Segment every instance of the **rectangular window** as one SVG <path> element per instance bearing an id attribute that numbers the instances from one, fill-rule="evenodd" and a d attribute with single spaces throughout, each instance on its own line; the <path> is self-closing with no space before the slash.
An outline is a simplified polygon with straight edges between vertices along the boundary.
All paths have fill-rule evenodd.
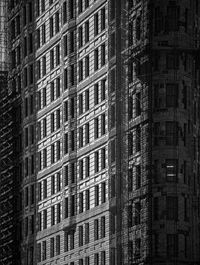
<path id="1" fill-rule="evenodd" d="M 89 142 L 90 135 L 89 130 L 89 123 L 85 124 L 85 144 L 88 144 Z"/>
<path id="2" fill-rule="evenodd" d="M 69 18 L 72 19 L 74 18 L 74 0 L 69 0 Z"/>
<path id="3" fill-rule="evenodd" d="M 82 213 L 83 211 L 83 192 L 79 193 L 79 213 Z"/>
<path id="4" fill-rule="evenodd" d="M 54 82 L 53 80 L 50 84 L 50 92 L 51 102 L 54 101 Z"/>
<path id="5" fill-rule="evenodd" d="M 60 63 L 60 47 L 59 43 L 56 47 L 56 65 L 57 67 Z"/>
<path id="6" fill-rule="evenodd" d="M 42 244 L 42 259 L 43 261 L 46 260 L 46 251 L 47 253 L 46 245 L 46 241 L 43 241 Z"/>
<path id="7" fill-rule="evenodd" d="M 166 122 L 166 145 L 177 145 L 178 143 L 178 124 L 179 123 L 171 121 L 173 122 Z"/>
<path id="8" fill-rule="evenodd" d="M 79 130 L 79 148 L 83 147 L 83 127 L 80 127 Z"/>
<path id="9" fill-rule="evenodd" d="M 85 201 L 86 205 L 86 210 L 89 210 L 90 208 L 90 192 L 88 188 L 86 191 L 86 197 Z"/>
<path id="10" fill-rule="evenodd" d="M 54 113 L 51 113 L 50 120 L 51 118 L 51 133 L 53 133 L 55 129 L 55 122 Z"/>
<path id="11" fill-rule="evenodd" d="M 96 185 L 95 188 L 95 206 L 98 206 L 99 204 L 99 185 Z"/>
<path id="12" fill-rule="evenodd" d="M 53 237 L 51 238 L 50 239 L 50 258 L 54 257 L 55 253 L 54 252 L 54 237 Z"/>
<path id="13" fill-rule="evenodd" d="M 102 68 L 105 64 L 106 60 L 105 44 L 102 44 L 101 47 L 101 66 Z"/>
<path id="14" fill-rule="evenodd" d="M 85 223 L 85 244 L 88 244 L 89 242 L 89 230 L 90 232 L 89 227 L 89 223 Z"/>
<path id="15" fill-rule="evenodd" d="M 82 13 L 83 11 L 83 0 L 78 0 L 78 14 Z"/>
<path id="16" fill-rule="evenodd" d="M 98 219 L 95 219 L 94 222 L 94 240 L 98 240 L 99 238 L 99 223 Z"/>
<path id="17" fill-rule="evenodd" d="M 67 186 L 68 184 L 68 165 L 66 165 L 64 169 L 64 185 Z"/>
<path id="18" fill-rule="evenodd" d="M 89 99 L 89 90 L 88 88 L 85 92 L 85 111 L 88 111 L 89 109 L 90 104 Z"/>
<path id="19" fill-rule="evenodd" d="M 75 45 L 74 40 L 74 31 L 71 31 L 70 34 L 70 53 L 73 53 L 74 51 L 74 43 Z"/>
<path id="20" fill-rule="evenodd" d="M 115 56 L 116 50 L 116 46 L 115 48 L 116 44 L 115 37 L 115 32 L 112 33 L 110 39 L 111 37 L 110 43 L 111 41 L 110 52 L 110 57 L 113 58 L 111 57 Z"/>
<path id="21" fill-rule="evenodd" d="M 106 201 L 106 182 L 102 182 L 104 183 L 101 183 L 101 203 L 105 203 Z"/>
<path id="22" fill-rule="evenodd" d="M 176 159 L 167 159 L 166 162 L 166 180 L 169 182 L 175 182 L 177 181 L 178 167 L 178 160 Z"/>
<path id="23" fill-rule="evenodd" d="M 75 149 L 75 137 L 74 130 L 72 130 L 71 133 L 71 151 L 74 151 Z"/>
<path id="24" fill-rule="evenodd" d="M 101 150 L 101 169 L 105 169 L 106 167 L 106 150 L 107 149 L 103 148 Z"/>
<path id="25" fill-rule="evenodd" d="M 64 25 L 67 21 L 67 4 L 66 0 L 63 4 L 63 23 Z"/>
<path id="26" fill-rule="evenodd" d="M 43 212 L 43 229 L 46 229 L 47 227 L 47 210 L 46 208 Z"/>
<path id="27" fill-rule="evenodd" d="M 59 24 L 59 12 L 58 10 L 55 14 L 55 33 L 58 33 L 60 29 Z"/>
<path id="28" fill-rule="evenodd" d="M 69 214 L 68 200 L 68 198 L 69 197 L 65 198 L 65 218 L 68 218 Z"/>
<path id="29" fill-rule="evenodd" d="M 60 235 L 56 235 L 56 255 L 60 255 Z"/>
<path id="30" fill-rule="evenodd" d="M 78 41 L 79 47 L 80 49 L 83 45 L 83 28 L 81 25 L 78 30 L 78 37 L 79 43 Z"/>
<path id="31" fill-rule="evenodd" d="M 79 232 L 79 247 L 82 246 L 83 246 L 83 226 L 79 226 L 78 230 Z"/>
<path id="32" fill-rule="evenodd" d="M 99 121 L 98 117 L 94 119 L 94 137 L 96 140 L 99 136 Z"/>
<path id="33" fill-rule="evenodd" d="M 98 58 L 99 60 L 99 57 L 98 48 L 94 50 L 94 71 L 98 70 L 99 62 Z"/>
<path id="34" fill-rule="evenodd" d="M 43 151 L 43 168 L 46 168 L 47 166 L 47 151 L 46 147 Z"/>
<path id="35" fill-rule="evenodd" d="M 136 139 L 135 137 L 136 145 L 136 152 L 139 152 L 141 149 L 141 129 L 139 125 L 136 127 Z"/>
<path id="36" fill-rule="evenodd" d="M 55 225 L 55 206 L 53 206 L 55 205 L 51 206 L 51 226 Z"/>
<path id="37" fill-rule="evenodd" d="M 106 17 L 105 16 L 105 8 L 104 6 L 101 10 L 101 30 L 102 32 L 105 28 Z"/>
<path id="38" fill-rule="evenodd" d="M 65 122 L 68 121 L 68 101 L 65 101 L 64 104 L 64 120 Z"/>
<path id="39" fill-rule="evenodd" d="M 72 195 L 71 198 L 71 203 L 70 207 L 71 205 L 70 210 L 70 216 L 74 216 L 75 214 L 75 195 Z"/>
<path id="40" fill-rule="evenodd" d="M 52 70 L 54 67 L 54 49 L 51 49 L 50 54 L 50 69 Z"/>
<path id="41" fill-rule="evenodd" d="M 59 146 L 61 146 L 60 141 L 57 141 L 56 144 L 57 151 L 56 154 L 56 158 L 58 162 L 60 159 L 61 153 L 60 155 L 61 151 L 61 147 Z"/>
<path id="42" fill-rule="evenodd" d="M 141 186 L 141 166 L 139 165 L 137 165 L 135 171 L 136 169 L 136 189 L 139 189 Z"/>
<path id="43" fill-rule="evenodd" d="M 79 61 L 78 65 L 79 63 L 79 81 L 80 83 L 83 79 L 83 60 L 82 60 L 80 61 Z"/>
<path id="44" fill-rule="evenodd" d="M 64 154 L 67 154 L 68 152 L 68 133 L 65 133 L 64 138 Z"/>
<path id="45" fill-rule="evenodd" d="M 55 194 L 55 175 L 52 175 L 51 178 L 51 195 Z"/>
<path id="46" fill-rule="evenodd" d="M 94 16 L 94 36 L 97 36 L 98 34 L 99 19 L 98 13 L 98 11 Z"/>
<path id="47" fill-rule="evenodd" d="M 167 256 L 172 257 L 177 257 L 178 255 L 178 235 L 176 234 L 167 234 Z"/>
<path id="48" fill-rule="evenodd" d="M 50 38 L 52 38 L 54 34 L 54 27 L 53 23 L 54 25 L 53 16 L 49 19 L 50 31 Z"/>
<path id="49" fill-rule="evenodd" d="M 99 102 L 99 87 L 97 82 L 94 86 L 94 103 L 96 106 Z"/>
<path id="50" fill-rule="evenodd" d="M 85 57 L 85 77 L 88 77 L 90 72 L 89 59 L 89 55 Z"/>
<path id="51" fill-rule="evenodd" d="M 141 218 L 140 214 L 141 216 L 141 206 L 140 202 L 136 202 L 138 203 L 135 203 L 135 225 L 136 225 L 140 224 Z"/>
<path id="52" fill-rule="evenodd" d="M 60 223 L 61 219 L 61 205 L 59 202 L 57 205 L 57 224 Z"/>
<path id="53" fill-rule="evenodd" d="M 175 220 L 175 222 L 178 218 L 178 198 L 176 197 L 166 197 L 166 208 L 167 216 L 167 220 Z"/>
<path id="54" fill-rule="evenodd" d="M 60 127 L 60 109 L 57 109 L 56 112 L 56 129 L 59 129 Z"/>
<path id="55" fill-rule="evenodd" d="M 44 87 L 42 91 L 43 93 L 43 107 L 45 107 L 47 103 L 47 98 L 46 91 L 46 87 Z"/>
<path id="56" fill-rule="evenodd" d="M 46 29 L 45 22 L 42 26 L 42 44 L 45 44 L 46 42 Z"/>
<path id="57" fill-rule="evenodd" d="M 85 43 L 89 42 L 89 21 L 86 21 L 85 24 Z"/>
<path id="58" fill-rule="evenodd" d="M 95 173 L 99 172 L 99 153 L 97 150 L 94 154 L 94 169 Z"/>
<path id="59" fill-rule="evenodd" d="M 166 107 L 170 108 L 171 107 L 178 107 L 178 84 L 166 84 Z"/>
<path id="60" fill-rule="evenodd" d="M 55 147 L 54 143 L 52 144 L 51 145 L 51 164 L 55 163 Z"/>

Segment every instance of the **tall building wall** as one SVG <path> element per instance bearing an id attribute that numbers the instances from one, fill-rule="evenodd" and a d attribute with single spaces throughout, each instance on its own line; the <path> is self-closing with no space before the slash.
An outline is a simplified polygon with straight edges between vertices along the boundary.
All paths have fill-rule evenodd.
<path id="1" fill-rule="evenodd" d="M 11 69 L 9 83 L 13 91 L 18 94 L 15 107 L 19 115 L 15 139 L 17 152 L 15 157 L 16 173 L 19 179 L 18 190 L 18 226 L 20 246 L 19 264 L 47 264 L 55 262 L 62 264 L 160 264 L 164 262 L 168 264 L 199 264 L 199 199 L 198 114 L 199 99 L 198 78 L 198 3 L 194 5 L 188 1 L 168 1 L 164 3 L 160 1 L 90 1 L 49 1 L 39 0 L 37 1 L 11 1 L 9 20 Z"/>

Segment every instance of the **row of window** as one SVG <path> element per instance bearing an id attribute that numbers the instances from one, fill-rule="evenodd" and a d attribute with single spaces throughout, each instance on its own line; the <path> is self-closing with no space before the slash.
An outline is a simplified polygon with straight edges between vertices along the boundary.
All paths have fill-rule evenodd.
<path id="1" fill-rule="evenodd" d="M 102 80 L 94 85 L 94 90 L 92 91 L 88 89 L 83 92 L 79 95 L 78 101 L 79 115 L 83 114 L 84 111 L 88 111 L 91 106 L 91 98 L 90 94 L 93 92 L 94 101 L 94 105 L 98 105 L 101 102 L 105 100 L 106 94 L 106 79 L 102 79 Z M 59 98 L 61 94 L 60 77 L 58 77 L 50 83 L 50 102 L 53 102 L 54 100 Z M 37 92 L 38 109 L 40 109 L 47 106 L 48 100 L 48 96 L 46 87 L 44 87 L 44 88 Z M 73 117 L 74 119 L 75 109 L 75 99 L 71 97 L 69 105 L 67 100 L 66 102 L 65 100 L 64 107 L 65 121 L 68 121 L 68 117 L 69 113 L 72 119 Z M 70 104 L 70 113 L 69 112 L 68 110 Z"/>
<path id="2" fill-rule="evenodd" d="M 96 71 L 100 68 L 104 66 L 106 62 L 106 55 L 105 48 L 105 44 L 102 44 L 99 49 L 99 47 L 94 50 L 94 63 L 93 61 L 94 66 L 93 68 L 95 72 Z M 90 63 L 91 65 L 90 59 L 90 55 L 87 55 L 86 57 L 78 62 L 79 70 L 79 75 L 78 79 L 80 83 L 85 78 L 87 78 L 90 74 Z M 99 51 L 100 49 L 100 54 L 99 56 Z"/>
<path id="3" fill-rule="evenodd" d="M 56 194 L 56 193 L 61 191 L 62 187 L 62 183 L 61 176 L 60 172 L 57 173 L 51 176 L 50 180 L 51 184 L 50 189 L 51 189 L 50 193 L 48 191 L 48 179 L 44 179 L 44 180 L 38 183 L 38 200 L 46 199 L 48 195 L 51 194 L 52 195 Z"/>
<path id="4" fill-rule="evenodd" d="M 83 213 L 85 211 L 89 210 L 91 206 L 91 189 L 88 189 L 83 192 L 79 192 L 78 198 L 74 195 L 65 198 L 64 209 L 64 218 L 66 218 L 74 216 L 79 213 Z M 57 203 L 56 205 L 52 205 L 50 209 L 46 209 L 38 213 L 38 230 L 40 231 L 48 228 L 49 225 L 52 226 L 61 222 L 62 216 L 61 207 L 61 203 Z M 95 185 L 94 190 L 94 207 L 98 207 L 97 206 L 106 202 L 106 184 L 107 183 L 103 182 L 101 184 Z M 78 202 L 78 206 L 76 206 L 76 199 Z"/>

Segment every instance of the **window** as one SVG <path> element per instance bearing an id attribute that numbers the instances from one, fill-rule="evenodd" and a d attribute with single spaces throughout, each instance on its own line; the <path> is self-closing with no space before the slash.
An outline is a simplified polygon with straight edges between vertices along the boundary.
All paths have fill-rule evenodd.
<path id="1" fill-rule="evenodd" d="M 178 161 L 175 159 L 167 159 L 166 162 L 166 180 L 169 182 L 175 182 L 177 181 L 178 167 Z"/>
<path id="2" fill-rule="evenodd" d="M 71 65 L 70 68 L 70 82 L 71 86 L 73 86 L 75 82 L 75 74 L 74 65 Z"/>
<path id="3" fill-rule="evenodd" d="M 69 18 L 72 19 L 74 18 L 74 0 L 69 0 Z"/>
<path id="4" fill-rule="evenodd" d="M 178 218 L 178 198 L 176 197 L 167 197 L 166 200 L 166 208 L 167 216 L 167 220 L 177 220 Z"/>
<path id="5" fill-rule="evenodd" d="M 101 169 L 105 169 L 106 167 L 106 150 L 107 149 L 103 148 L 101 150 Z"/>
<path id="6" fill-rule="evenodd" d="M 90 208 L 90 192 L 88 188 L 86 191 L 86 197 L 85 201 L 86 205 L 86 210 L 89 210 Z"/>
<path id="7" fill-rule="evenodd" d="M 104 182 L 102 183 L 101 184 L 101 203 L 105 203 L 106 201 L 106 183 Z"/>
<path id="8" fill-rule="evenodd" d="M 88 177 L 89 177 L 90 171 L 90 160 L 88 155 L 85 159 L 85 176 Z"/>
<path id="9" fill-rule="evenodd" d="M 37 62 L 37 75 L 38 81 L 41 77 L 41 64 L 39 59 Z M 27 84 L 26 83 L 26 79 L 25 79 L 24 83 L 25 87 Z M 25 67 L 24 72 L 25 73 L 25 68 L 27 71 L 27 67 L 26 69 Z M 26 76 L 24 73 L 25 78 Z"/>
<path id="10" fill-rule="evenodd" d="M 82 213 L 83 211 L 83 192 L 79 193 L 79 213 Z"/>
<path id="11" fill-rule="evenodd" d="M 105 65 L 105 58 L 106 60 L 105 55 L 106 57 L 105 48 L 105 44 L 102 44 L 101 47 L 101 67 Z"/>
<path id="12" fill-rule="evenodd" d="M 79 47 L 80 49 L 83 45 L 83 28 L 81 25 L 78 30 L 79 43 Z"/>
<path id="13" fill-rule="evenodd" d="M 167 19 L 166 28 L 167 26 L 166 30 L 169 31 L 178 31 L 179 27 L 179 17 L 180 11 L 178 6 L 173 5 L 172 7 L 172 5 L 167 7 Z"/>
<path id="14" fill-rule="evenodd" d="M 153 200 L 153 212 L 154 220 L 158 220 L 159 218 L 159 198 L 157 197 L 156 196 Z"/>
<path id="15" fill-rule="evenodd" d="M 141 252 L 141 239 L 139 238 L 138 237 L 135 241 L 135 253 L 134 254 L 135 258 L 140 258 Z"/>
<path id="16" fill-rule="evenodd" d="M 83 147 L 83 127 L 80 127 L 79 130 L 79 148 Z"/>
<path id="17" fill-rule="evenodd" d="M 140 188 L 141 186 L 141 167 L 142 166 L 138 165 L 136 167 L 136 189 Z"/>
<path id="18" fill-rule="evenodd" d="M 42 59 L 42 75 L 45 76 L 46 74 L 46 56 L 43 56 Z"/>
<path id="19" fill-rule="evenodd" d="M 54 30 L 53 23 L 54 25 L 53 16 L 49 19 L 50 29 L 50 38 L 52 38 L 54 34 Z"/>
<path id="20" fill-rule="evenodd" d="M 42 91 L 43 93 L 43 107 L 45 107 L 47 103 L 46 100 L 47 102 L 46 98 L 47 100 L 46 91 L 46 87 L 44 87 Z"/>
<path id="21" fill-rule="evenodd" d="M 63 23 L 64 25 L 67 21 L 67 4 L 66 0 L 63 4 Z"/>
<path id="22" fill-rule="evenodd" d="M 68 165 L 64 167 L 64 185 L 67 186 L 68 184 Z"/>
<path id="23" fill-rule="evenodd" d="M 43 199 L 46 199 L 47 197 L 47 179 L 43 180 Z"/>
<path id="24" fill-rule="evenodd" d="M 177 257 L 178 255 L 178 235 L 176 234 L 167 234 L 167 253 L 168 257 Z"/>
<path id="25" fill-rule="evenodd" d="M 72 195 L 71 198 L 71 206 L 70 204 L 71 208 L 70 211 L 71 209 L 70 214 L 72 216 L 76 215 L 75 214 L 75 195 Z"/>
<path id="26" fill-rule="evenodd" d="M 141 113 L 141 93 L 136 93 L 136 103 L 135 101 L 136 107 L 136 116 L 139 116 Z"/>
<path id="27" fill-rule="evenodd" d="M 116 77 L 116 73 L 115 68 L 111 70 L 110 73 L 110 88 L 111 92 L 114 92 L 115 90 Z"/>
<path id="28" fill-rule="evenodd" d="M 71 133 L 71 151 L 74 151 L 75 149 L 75 139 L 74 130 L 72 130 Z"/>
<path id="29" fill-rule="evenodd" d="M 141 17 L 140 16 L 136 18 L 136 39 L 139 40 L 140 40 L 141 36 Z"/>
<path id="30" fill-rule="evenodd" d="M 53 133 L 55 129 L 55 122 L 54 113 L 51 113 L 50 120 L 51 118 L 51 133 Z"/>
<path id="31" fill-rule="evenodd" d="M 50 258 L 54 257 L 55 253 L 54 252 L 54 237 L 53 237 L 51 238 L 50 239 Z"/>
<path id="32" fill-rule="evenodd" d="M 104 6 L 101 10 L 101 30 L 102 32 L 105 28 L 105 19 L 106 21 L 105 14 L 105 8 Z"/>
<path id="33" fill-rule="evenodd" d="M 166 87 L 166 107 L 178 107 L 178 84 L 167 84 Z"/>
<path id="34" fill-rule="evenodd" d="M 94 71 L 98 70 L 98 64 L 99 66 L 98 59 L 99 55 L 98 54 L 98 48 L 94 50 Z"/>
<path id="35" fill-rule="evenodd" d="M 78 14 L 82 13 L 83 9 L 83 0 L 78 0 Z"/>
<path id="36" fill-rule="evenodd" d="M 89 227 L 89 223 L 85 223 L 85 244 L 88 244 L 89 242 L 89 230 L 90 232 Z"/>
<path id="37" fill-rule="evenodd" d="M 68 133 L 65 133 L 64 140 L 64 153 L 67 154 L 68 152 Z"/>
<path id="38" fill-rule="evenodd" d="M 56 112 L 56 129 L 59 129 L 60 127 L 60 109 L 57 109 Z"/>
<path id="39" fill-rule="evenodd" d="M 51 163 L 52 165 L 55 161 L 55 145 L 53 144 L 51 144 Z"/>
<path id="40" fill-rule="evenodd" d="M 71 31 L 70 34 L 70 53 L 73 53 L 74 51 L 74 43 L 75 45 L 74 40 L 74 31 Z"/>
<path id="41" fill-rule="evenodd" d="M 97 82 L 94 86 L 94 103 L 96 106 L 99 102 L 99 87 Z"/>
<path id="42" fill-rule="evenodd" d="M 105 236 L 105 227 L 106 229 L 105 222 L 105 216 L 102 216 L 101 219 L 101 238 L 104 238 Z"/>
<path id="43" fill-rule="evenodd" d="M 43 261 L 46 260 L 46 249 L 47 251 L 46 246 L 46 241 L 43 241 L 42 244 L 42 259 Z"/>
<path id="44" fill-rule="evenodd" d="M 104 135 L 106 131 L 105 117 L 105 114 L 102 114 L 101 117 L 101 135 Z"/>
<path id="45" fill-rule="evenodd" d="M 78 230 L 79 232 L 79 247 L 82 246 L 83 246 L 83 226 L 79 226 Z"/>
<path id="46" fill-rule="evenodd" d="M 99 238 L 99 223 L 98 219 L 95 219 L 94 222 L 94 240 L 98 240 Z"/>
<path id="47" fill-rule="evenodd" d="M 86 10 L 89 6 L 89 0 L 85 0 L 85 8 Z M 88 263 L 88 265 L 89 265 L 89 264 Z"/>
<path id="48" fill-rule="evenodd" d="M 98 117 L 94 119 L 94 137 L 96 140 L 99 136 L 99 121 Z"/>
<path id="49" fill-rule="evenodd" d="M 50 84 L 50 92 L 51 98 L 51 102 L 54 101 L 54 83 L 53 80 Z"/>
<path id="50" fill-rule="evenodd" d="M 111 143 L 111 163 L 115 162 L 115 140 L 112 140 Z"/>
<path id="51" fill-rule="evenodd" d="M 79 61 L 79 81 L 80 83 L 83 79 L 83 60 Z"/>
<path id="52" fill-rule="evenodd" d="M 116 118 L 115 110 L 116 112 L 115 108 L 115 104 L 111 105 L 111 111 L 110 109 L 111 113 L 111 126 L 110 124 L 111 128 L 113 128 L 115 127 L 116 120 L 115 116 Z"/>
<path id="53" fill-rule="evenodd" d="M 115 33 L 114 31 L 111 35 L 111 41 L 110 39 L 111 44 L 110 49 L 110 57 L 113 58 L 111 57 L 115 56 L 116 51 L 115 48 Z"/>
<path id="54" fill-rule="evenodd" d="M 52 175 L 51 178 L 51 195 L 55 194 L 55 175 Z"/>
<path id="55" fill-rule="evenodd" d="M 85 23 L 85 43 L 89 42 L 89 21 L 88 21 L 86 22 Z"/>
<path id="56" fill-rule="evenodd" d="M 88 144 L 89 142 L 90 135 L 89 130 L 89 123 L 85 124 L 85 144 Z"/>
<path id="57" fill-rule="evenodd" d="M 51 226 L 55 225 L 55 205 L 54 205 L 52 206 L 51 207 Z"/>
<path id="58" fill-rule="evenodd" d="M 43 229 L 46 229 L 47 227 L 47 210 L 46 208 L 43 212 Z"/>
<path id="59" fill-rule="evenodd" d="M 60 157 L 61 153 L 60 155 L 61 150 L 60 145 L 60 140 L 56 142 L 57 151 L 56 158 L 58 162 L 60 159 Z"/>
<path id="60" fill-rule="evenodd" d="M 65 213 L 65 218 L 68 218 L 69 214 L 68 200 L 68 198 L 69 197 L 65 198 L 65 212 L 64 215 Z"/>
<path id="61" fill-rule="evenodd" d="M 60 223 L 61 219 L 61 205 L 59 202 L 57 205 L 57 224 Z"/>
<path id="62" fill-rule="evenodd" d="M 75 163 L 71 163 L 71 183 L 75 183 Z"/>
<path id="63" fill-rule="evenodd" d="M 42 26 L 42 44 L 45 44 L 46 42 L 46 29 L 45 22 Z"/>
<path id="64" fill-rule="evenodd" d="M 99 172 L 99 153 L 97 150 L 94 154 L 94 167 L 95 169 L 94 168 L 95 173 Z"/>
<path id="65" fill-rule="evenodd" d="M 85 77 L 88 77 L 89 75 L 89 70 L 90 72 L 89 65 L 89 55 L 85 57 Z"/>
<path id="66" fill-rule="evenodd" d="M 68 101 L 65 101 L 64 104 L 64 120 L 65 122 L 68 121 Z"/>
<path id="67" fill-rule="evenodd" d="M 51 49 L 50 54 L 50 69 L 52 70 L 54 67 L 54 49 Z"/>
<path id="68" fill-rule="evenodd" d="M 47 151 L 46 147 L 43 151 L 43 168 L 46 168 L 47 166 Z"/>
<path id="69" fill-rule="evenodd" d="M 89 99 L 89 90 L 88 88 L 85 92 L 85 111 L 88 111 L 89 109 L 90 104 Z"/>
<path id="70" fill-rule="evenodd" d="M 135 225 L 136 225 L 140 224 L 141 219 L 140 221 L 141 217 L 140 215 L 141 213 L 141 206 L 140 202 L 136 202 L 138 203 L 135 203 Z"/>
<path id="71" fill-rule="evenodd" d="M 177 145 L 178 143 L 178 124 L 179 123 L 171 121 L 173 122 L 166 122 L 166 145 Z"/>
<path id="72" fill-rule="evenodd" d="M 94 36 L 98 35 L 98 31 L 99 21 L 98 11 L 94 16 Z"/>
<path id="73" fill-rule="evenodd" d="M 65 35 L 64 38 L 64 56 L 67 56 L 68 52 L 68 35 Z"/>
<path id="74" fill-rule="evenodd" d="M 56 255 L 60 255 L 60 235 L 56 235 Z"/>
<path id="75" fill-rule="evenodd" d="M 111 175 L 111 185 L 110 190 L 111 188 L 110 193 L 111 198 L 114 198 L 115 196 L 116 191 L 115 190 L 115 175 Z"/>
<path id="76" fill-rule="evenodd" d="M 59 12 L 58 10 L 55 14 L 55 33 L 58 33 L 60 29 L 59 26 Z"/>
<path id="77" fill-rule="evenodd" d="M 136 128 L 136 152 L 139 152 L 141 149 L 141 130 L 139 124 Z"/>
<path id="78" fill-rule="evenodd" d="M 99 204 L 99 185 L 96 185 L 95 188 L 95 206 L 98 206 Z"/>

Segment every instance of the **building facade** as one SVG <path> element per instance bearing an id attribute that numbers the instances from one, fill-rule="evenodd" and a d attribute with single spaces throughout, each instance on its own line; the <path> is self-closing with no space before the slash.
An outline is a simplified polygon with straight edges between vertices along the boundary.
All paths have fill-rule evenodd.
<path id="1" fill-rule="evenodd" d="M 14 144 L 15 150 L 16 199 L 17 207 L 16 219 L 18 255 L 13 264 L 61 264 L 65 265 L 142 264 L 200 264 L 200 249 L 199 146 L 199 55 L 199 11 L 198 1 L 170 1 L 132 0 L 128 1 L 102 0 L 50 0 L 24 1 L 16 0 L 10 2 L 8 15 L 9 47 L 11 66 L 8 79 L 11 90 L 17 95 L 14 106 L 16 123 Z"/>

